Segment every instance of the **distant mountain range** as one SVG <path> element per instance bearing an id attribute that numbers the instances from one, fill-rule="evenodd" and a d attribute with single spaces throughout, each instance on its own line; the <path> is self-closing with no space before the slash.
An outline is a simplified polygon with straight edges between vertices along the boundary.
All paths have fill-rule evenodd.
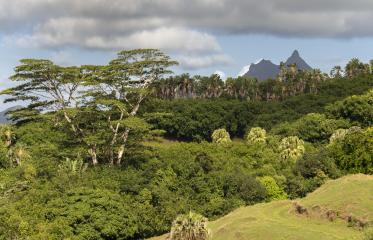
<path id="1" fill-rule="evenodd" d="M 1 112 L 0 113 L 0 124 L 12 123 L 10 122 L 12 121 L 9 121 L 7 116 L 5 115 L 10 111 L 11 111 L 21 108 L 21 106 L 14 106 L 16 107 L 12 107 L 5 110 Z"/>
<path id="2" fill-rule="evenodd" d="M 239 75 L 242 76 L 254 77 L 261 81 L 269 79 L 275 79 L 279 73 L 280 71 L 280 65 L 277 65 L 273 63 L 269 60 L 265 60 L 263 59 L 258 62 L 244 67 L 241 71 Z M 285 65 L 286 66 L 290 65 L 291 64 L 296 64 L 297 68 L 301 70 L 309 70 L 313 69 L 300 57 L 299 51 L 295 50 L 290 57 L 286 60 Z"/>

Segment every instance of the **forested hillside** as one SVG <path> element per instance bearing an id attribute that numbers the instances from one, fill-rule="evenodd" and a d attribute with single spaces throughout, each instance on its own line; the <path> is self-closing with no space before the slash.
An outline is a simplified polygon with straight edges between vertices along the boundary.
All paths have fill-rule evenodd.
<path id="1" fill-rule="evenodd" d="M 261 82 L 248 78 L 229 79 L 224 82 L 217 76 L 191 78 L 187 75 L 173 76 L 170 70 L 177 63 L 160 51 L 152 49 L 140 49 L 121 52 L 106 65 L 60 66 L 49 60 L 35 59 L 23 59 L 15 69 L 12 79 L 17 86 L 0 92 L 7 97 L 6 102 L 23 102 L 25 107 L 11 112 L 14 125 L 0 125 L 0 239 L 143 239 L 171 232 L 171 239 L 185 239 L 183 230 L 195 225 L 190 231 L 199 234 L 199 239 L 208 239 L 207 219 L 215 220 L 238 208 L 259 203 L 304 197 L 330 180 L 357 173 L 373 174 L 373 66 L 354 59 L 349 62 L 344 71 L 337 67 L 330 76 L 317 71 L 300 71 L 294 66 L 284 67 L 277 79 Z M 369 218 L 360 231 L 368 232 L 373 219 Z M 348 234 L 356 230 L 345 229 Z M 215 222 L 214 229 L 220 228 Z"/>

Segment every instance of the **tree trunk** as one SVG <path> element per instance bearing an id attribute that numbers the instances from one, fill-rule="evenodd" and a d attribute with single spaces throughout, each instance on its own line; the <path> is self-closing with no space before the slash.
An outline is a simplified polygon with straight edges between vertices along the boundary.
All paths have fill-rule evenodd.
<path id="1" fill-rule="evenodd" d="M 88 151 L 91 157 L 92 163 L 94 166 L 98 164 L 97 156 L 96 147 L 95 145 L 88 150 L 90 151 Z"/>
<path id="2" fill-rule="evenodd" d="M 119 165 L 121 164 L 123 157 L 125 149 L 126 143 L 127 142 L 130 131 L 129 127 L 128 129 L 127 127 L 126 129 L 122 135 L 121 134 L 122 144 L 120 147 L 118 151 L 117 160 L 116 164 Z M 139 109 L 140 105 L 144 98 L 142 95 L 139 100 L 132 110 L 130 114 L 130 116 L 135 116 L 137 113 Z"/>
<path id="3" fill-rule="evenodd" d="M 130 129 L 127 128 L 124 133 L 122 139 L 123 143 L 120 147 L 118 151 L 117 161 L 116 164 L 119 165 L 121 164 L 123 157 L 125 149 L 126 142 L 127 142 L 130 130 Z"/>

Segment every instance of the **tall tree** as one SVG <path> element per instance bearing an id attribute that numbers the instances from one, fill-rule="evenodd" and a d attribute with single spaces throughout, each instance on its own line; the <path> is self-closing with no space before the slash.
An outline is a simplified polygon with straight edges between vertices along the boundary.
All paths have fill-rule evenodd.
<path id="1" fill-rule="evenodd" d="M 92 101 L 102 109 L 106 111 L 108 126 L 111 133 L 110 148 L 111 153 L 109 158 L 111 163 L 121 164 L 130 132 L 134 129 L 145 125 L 145 123 L 136 117 L 139 109 L 144 100 L 151 94 L 151 85 L 165 74 L 173 73 L 168 68 L 178 63 L 171 60 L 170 57 L 158 50 L 152 49 L 137 49 L 135 50 L 123 51 L 118 54 L 117 58 L 113 60 L 106 66 L 98 68 L 90 66 L 86 67 L 87 80 L 87 87 L 90 89 L 86 91 L 87 100 L 92 103 Z M 113 155 L 115 150 L 116 156 Z M 98 73 L 95 69 L 99 69 Z"/>

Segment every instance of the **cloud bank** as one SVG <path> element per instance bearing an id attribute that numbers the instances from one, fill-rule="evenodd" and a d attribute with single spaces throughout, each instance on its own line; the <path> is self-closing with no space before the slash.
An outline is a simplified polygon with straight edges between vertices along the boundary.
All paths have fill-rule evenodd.
<path id="1" fill-rule="evenodd" d="M 158 48 L 177 55 L 186 68 L 194 68 L 205 67 L 222 64 L 227 64 L 229 57 L 225 56 L 214 34 L 267 34 L 286 37 L 347 38 L 373 36 L 373 29 L 370 25 L 373 21 L 373 0 L 357 0 L 353 1 L 341 0 L 263 0 L 259 2 L 255 0 L 104 0 L 0 0 L 0 30 L 3 36 L 10 42 L 27 47 L 39 47 L 56 49 L 71 46 L 89 49 L 110 50 L 115 50 L 127 48 Z"/>

